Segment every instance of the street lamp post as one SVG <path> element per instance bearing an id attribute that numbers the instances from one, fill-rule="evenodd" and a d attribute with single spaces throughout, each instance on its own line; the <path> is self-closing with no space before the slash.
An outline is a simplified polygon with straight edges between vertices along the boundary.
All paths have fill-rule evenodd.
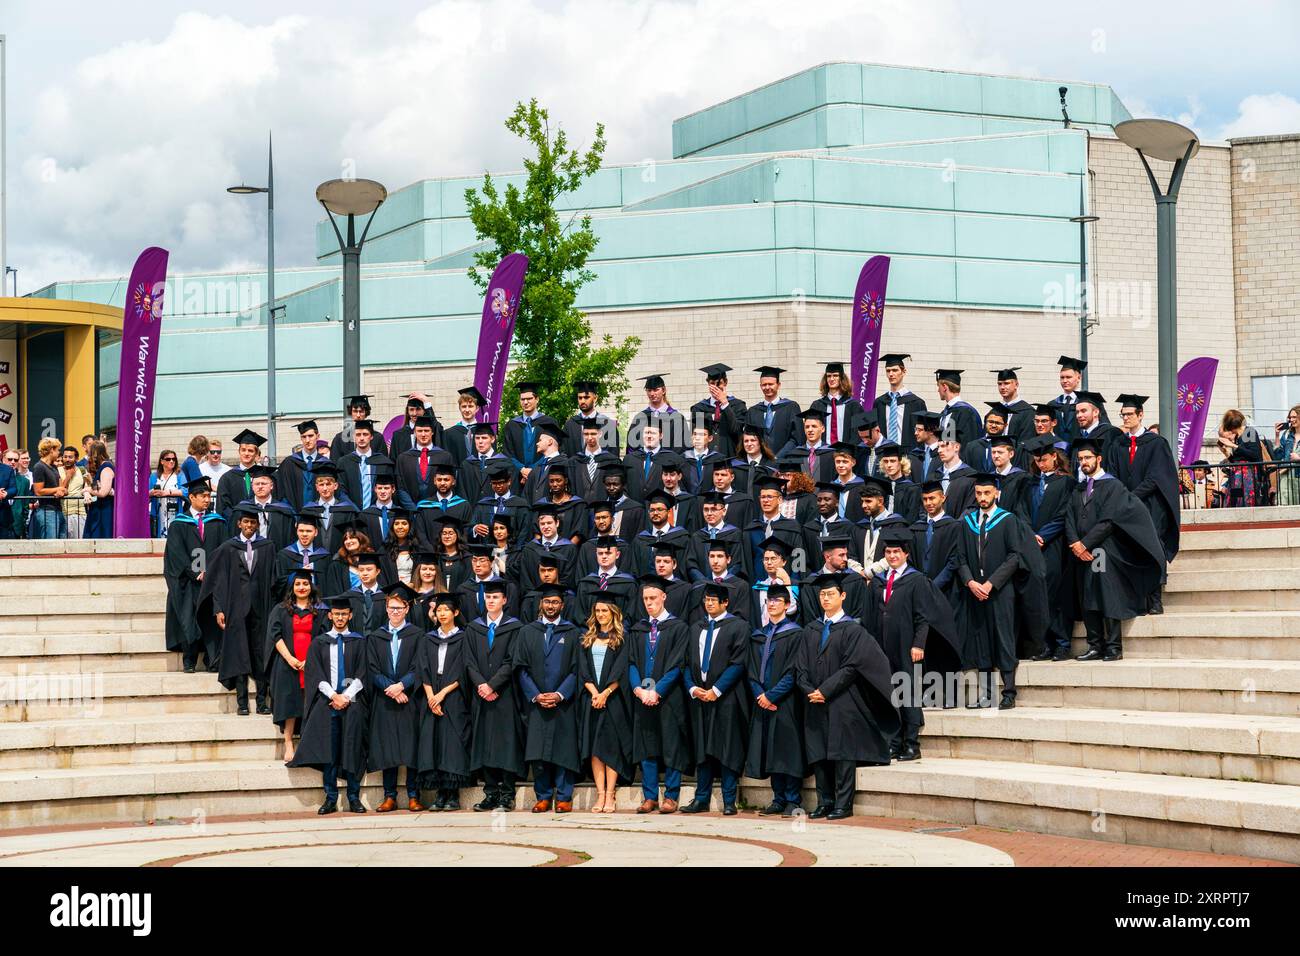
<path id="1" fill-rule="evenodd" d="M 1088 387 L 1087 363 L 1088 359 L 1088 338 L 1091 321 L 1089 314 L 1087 257 L 1086 250 L 1086 231 L 1088 223 L 1098 222 L 1101 217 L 1087 213 L 1081 196 L 1081 214 L 1070 218 L 1071 222 L 1078 223 L 1080 227 L 1080 238 L 1079 337 L 1079 357 L 1085 366 L 1081 374 L 1081 388 L 1086 391 Z"/>
<path id="2" fill-rule="evenodd" d="M 1162 432 L 1172 441 L 1177 432 L 1177 299 L 1176 276 L 1176 205 L 1181 184 L 1187 165 L 1199 148 L 1199 140 L 1192 130 L 1171 121 L 1155 119 L 1135 119 L 1115 125 L 1116 136 L 1139 153 L 1153 192 L 1157 208 L 1157 261 L 1159 411 Z M 1163 192 L 1148 162 L 1148 156 L 1174 164 L 1168 188 Z"/>
<path id="3" fill-rule="evenodd" d="M 275 293 L 273 156 L 271 134 L 268 134 L 268 175 L 266 188 L 243 185 L 228 187 L 228 192 L 239 195 L 247 195 L 265 193 L 267 197 L 267 370 L 268 377 L 267 394 L 267 425 L 268 454 L 272 462 L 276 460 L 276 376 L 275 323 L 276 301 Z"/>
<path id="4" fill-rule="evenodd" d="M 359 282 L 360 278 L 360 254 L 376 211 L 388 196 L 384 185 L 372 180 L 354 179 L 334 179 L 317 186 L 316 197 L 325 209 L 338 240 L 343 262 L 343 396 L 361 395 Z M 358 239 L 355 230 L 355 216 L 370 214 Z M 340 231 L 335 217 L 346 216 L 346 240 Z"/>
<path id="5" fill-rule="evenodd" d="M 18 268 L 5 265 L 5 274 L 13 274 L 13 293 L 14 297 L 18 297 Z M 0 288 L 0 292 L 3 292 L 2 288 Z"/>

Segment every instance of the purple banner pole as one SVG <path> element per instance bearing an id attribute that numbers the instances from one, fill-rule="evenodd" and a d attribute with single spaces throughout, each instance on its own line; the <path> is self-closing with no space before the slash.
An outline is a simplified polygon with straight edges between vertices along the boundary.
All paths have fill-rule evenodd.
<path id="1" fill-rule="evenodd" d="M 886 255 L 876 255 L 867 261 L 860 272 L 854 296 L 851 332 L 851 365 L 853 394 L 868 410 L 875 399 L 879 352 L 885 307 L 886 290 L 890 260 Z"/>
<path id="2" fill-rule="evenodd" d="M 148 538 L 150 534 L 149 496 L 151 431 L 156 384 L 156 372 L 162 320 L 168 251 L 157 247 L 149 247 L 138 257 L 130 276 L 125 302 L 120 361 L 118 407 L 116 429 L 114 494 L 114 535 L 119 538 Z"/>
<path id="3" fill-rule="evenodd" d="M 1198 458 L 1208 416 L 1212 392 L 1219 361 L 1210 357 L 1200 357 L 1188 361 L 1179 371 L 1177 391 L 1178 426 L 1177 437 L 1177 454 L 1180 465 L 1189 465 Z"/>
<path id="4" fill-rule="evenodd" d="M 498 421 L 511 344 L 524 280 L 529 261 L 522 253 L 510 253 L 502 259 L 492 274 L 483 307 L 478 345 L 474 384 L 486 399 L 478 417 L 480 421 Z"/>

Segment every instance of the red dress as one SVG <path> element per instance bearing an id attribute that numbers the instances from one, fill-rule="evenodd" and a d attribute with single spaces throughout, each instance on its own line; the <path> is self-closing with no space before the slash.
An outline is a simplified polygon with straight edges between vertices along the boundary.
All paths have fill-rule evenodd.
<path id="1" fill-rule="evenodd" d="M 305 661 L 312 638 L 315 620 L 315 610 L 309 610 L 305 613 L 296 609 L 292 616 L 292 653 L 297 660 Z M 300 688 L 305 688 L 305 668 L 299 671 Z"/>

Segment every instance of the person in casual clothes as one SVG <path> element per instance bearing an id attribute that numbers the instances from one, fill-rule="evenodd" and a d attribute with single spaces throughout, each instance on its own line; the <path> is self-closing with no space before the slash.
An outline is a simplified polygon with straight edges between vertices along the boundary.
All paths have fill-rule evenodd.
<path id="1" fill-rule="evenodd" d="M 207 457 L 209 445 L 208 440 L 204 435 L 196 435 L 190 441 L 187 447 L 187 457 L 181 465 L 181 485 L 183 490 L 192 482 L 204 476 L 199 465 Z M 213 483 L 214 495 L 216 487 Z"/>
<path id="2" fill-rule="evenodd" d="M 60 461 L 60 474 L 66 482 L 67 492 L 62 504 L 68 539 L 77 539 L 90 536 L 84 534 L 89 493 L 86 483 L 86 476 L 77 464 L 77 449 L 69 444 L 62 451 Z"/>
<path id="3" fill-rule="evenodd" d="M 32 477 L 30 469 L 31 459 L 30 452 L 26 449 L 20 449 L 6 453 L 5 463 L 14 469 L 16 489 L 12 506 L 12 523 L 15 537 L 21 538 L 30 537 L 29 518 L 37 503 L 30 500 L 32 484 Z"/>
<path id="4" fill-rule="evenodd" d="M 150 515 L 152 532 L 155 537 L 166 537 L 167 527 L 179 509 L 182 497 L 181 484 L 181 475 L 178 465 L 178 456 L 174 450 L 166 449 L 160 453 L 155 473 L 150 477 Z"/>
<path id="5" fill-rule="evenodd" d="M 213 487 L 219 487 L 221 477 L 231 470 L 231 466 L 222 461 L 223 446 L 220 440 L 214 438 L 209 441 L 207 452 L 203 460 L 199 461 L 199 472 L 209 477 Z"/>
<path id="6" fill-rule="evenodd" d="M 88 486 L 87 492 L 85 528 L 85 538 L 112 538 L 114 534 L 114 487 L 115 469 L 108 457 L 107 448 L 103 443 L 96 441 L 91 443 L 89 460 L 86 473 Z M 70 480 L 73 473 L 67 473 L 65 477 Z"/>
<path id="7" fill-rule="evenodd" d="M 39 460 L 32 466 L 32 490 L 38 501 L 32 520 L 32 537 L 36 539 L 56 539 L 64 536 L 62 502 L 67 493 L 67 489 L 56 463 L 62 444 L 55 438 L 46 438 L 41 440 L 38 446 Z"/>

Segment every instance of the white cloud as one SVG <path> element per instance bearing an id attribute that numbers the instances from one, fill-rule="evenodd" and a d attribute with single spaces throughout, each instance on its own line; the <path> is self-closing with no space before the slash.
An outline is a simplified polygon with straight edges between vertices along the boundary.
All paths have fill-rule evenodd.
<path id="1" fill-rule="evenodd" d="M 1218 135 L 1219 140 L 1233 137 L 1260 136 L 1279 134 L 1300 133 L 1300 101 L 1282 93 L 1248 95 L 1239 105 L 1237 117 L 1225 125 Z"/>

